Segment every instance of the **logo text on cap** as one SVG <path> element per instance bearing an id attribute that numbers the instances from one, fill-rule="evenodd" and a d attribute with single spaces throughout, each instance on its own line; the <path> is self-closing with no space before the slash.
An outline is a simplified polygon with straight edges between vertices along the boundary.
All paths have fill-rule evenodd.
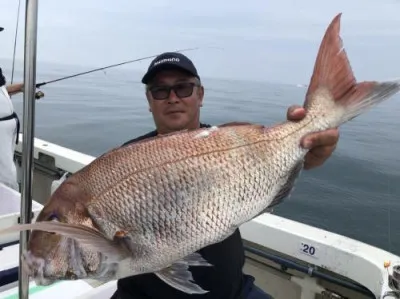
<path id="1" fill-rule="evenodd" d="M 169 62 L 178 62 L 181 60 L 178 58 L 166 58 L 155 62 L 154 65 L 154 66 L 160 64 L 160 63 Z"/>

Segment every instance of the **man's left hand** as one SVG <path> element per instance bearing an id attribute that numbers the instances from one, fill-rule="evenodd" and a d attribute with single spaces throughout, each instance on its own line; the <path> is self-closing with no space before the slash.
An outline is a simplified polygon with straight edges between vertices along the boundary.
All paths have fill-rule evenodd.
<path id="1" fill-rule="evenodd" d="M 323 164 L 332 154 L 336 147 L 339 137 L 339 133 L 338 129 L 330 129 L 321 132 L 313 133 L 306 135 L 301 141 L 301 145 L 302 147 L 310 149 L 305 158 L 304 169 L 311 169 L 319 166 Z M 300 120 L 305 117 L 305 108 L 298 106 L 290 106 L 287 112 L 287 119 L 293 121 Z"/>

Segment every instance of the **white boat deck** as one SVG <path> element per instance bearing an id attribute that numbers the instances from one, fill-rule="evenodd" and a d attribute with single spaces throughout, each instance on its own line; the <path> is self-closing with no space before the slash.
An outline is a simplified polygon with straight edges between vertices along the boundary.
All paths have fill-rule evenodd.
<path id="1" fill-rule="evenodd" d="M 389 276 L 392 272 L 393 266 L 400 262 L 400 257 L 380 249 L 346 237 L 271 214 L 264 214 L 240 227 L 245 244 L 246 256 L 245 272 L 255 276 L 257 285 L 277 299 L 300 298 L 381 298 L 392 291 L 389 285 Z M 54 180 L 59 178 L 64 171 L 73 173 L 94 159 L 94 157 L 64 148 L 36 138 L 34 154 L 35 162 L 33 197 L 41 204 L 46 200 L 55 184 Z M 69 298 L 109 298 L 116 288 L 115 281 L 96 287 L 98 283 L 80 281 L 68 286 L 63 282 L 54 286 L 54 290 L 65 286 L 70 289 Z M 10 262 L 4 267 L 0 267 L 0 276 L 2 268 L 14 267 L 18 262 L 18 246 L 16 245 L 0 251 L 0 266 L 5 260 Z M 15 283 L 0 287 L 0 298 L 5 295 L 10 296 L 17 291 Z M 51 298 L 51 288 L 39 288 L 40 292 L 32 284 L 32 291 L 39 297 L 39 293 L 46 294 L 44 298 Z M 16 153 L 18 161 L 21 151 L 21 142 Z M 391 262 L 391 266 L 387 269 L 383 265 L 387 261 Z M 400 298 L 393 295 L 387 295 L 385 299 Z M 9 291 L 1 293 L 1 288 L 11 288 Z M 5 241 L 0 239 L 0 244 Z M 16 221 L 12 220 L 8 225 Z"/>

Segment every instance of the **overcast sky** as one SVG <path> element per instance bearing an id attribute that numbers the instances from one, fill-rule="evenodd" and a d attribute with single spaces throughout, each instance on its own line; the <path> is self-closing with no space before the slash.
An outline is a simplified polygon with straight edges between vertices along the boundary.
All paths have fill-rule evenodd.
<path id="1" fill-rule="evenodd" d="M 186 53 L 193 60 L 202 76 L 274 81 L 292 83 L 308 83 L 321 39 L 327 26 L 336 14 L 342 12 L 342 37 L 352 65 L 358 79 L 382 79 L 400 77 L 400 0 L 337 0 L 331 1 L 299 0 L 227 0 L 175 1 L 157 0 L 143 1 L 121 0 L 116 1 L 104 0 L 39 0 L 38 53 L 38 63 L 51 62 L 84 66 L 101 66 L 181 48 L 198 47 L 202 49 Z M 0 58 L 12 58 L 18 0 L 1 0 L 0 25 L 6 29 L 0 34 Z M 23 59 L 23 37 L 25 1 L 21 0 L 21 5 L 19 34 L 17 48 L 17 59 Z M 128 66 L 141 71 L 145 70 L 149 61 Z"/>

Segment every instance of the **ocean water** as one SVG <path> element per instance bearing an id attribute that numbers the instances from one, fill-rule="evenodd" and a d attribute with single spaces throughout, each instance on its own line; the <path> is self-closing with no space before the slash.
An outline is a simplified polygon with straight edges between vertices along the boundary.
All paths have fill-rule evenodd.
<path id="1" fill-rule="evenodd" d="M 341 127 L 339 144 L 333 156 L 320 168 L 302 172 L 291 198 L 275 209 L 274 213 L 285 217 L 351 237 L 395 253 L 400 254 L 400 155 L 400 96 L 397 96 Z M 36 136 L 43 139 L 92 155 L 97 156 L 127 140 L 154 129 L 152 117 L 148 110 L 143 87 L 140 81 L 142 73 L 124 68 L 115 68 L 78 77 L 43 86 L 41 90 L 45 93 L 45 97 L 36 102 Z M 216 124 L 232 121 L 249 121 L 268 125 L 285 119 L 287 108 L 293 104 L 302 104 L 306 89 L 293 85 L 276 84 L 264 82 L 233 81 L 207 78 L 203 78 L 206 91 L 201 117 L 202 122 Z M 77 67 L 39 64 L 37 82 L 47 81 L 88 69 Z M 12 97 L 16 109 L 22 119 L 22 95 Z M 21 68 L 17 68 L 15 77 L 17 81 L 22 79 Z M 10 79 L 10 69 L 3 67 L 5 73 Z"/>

